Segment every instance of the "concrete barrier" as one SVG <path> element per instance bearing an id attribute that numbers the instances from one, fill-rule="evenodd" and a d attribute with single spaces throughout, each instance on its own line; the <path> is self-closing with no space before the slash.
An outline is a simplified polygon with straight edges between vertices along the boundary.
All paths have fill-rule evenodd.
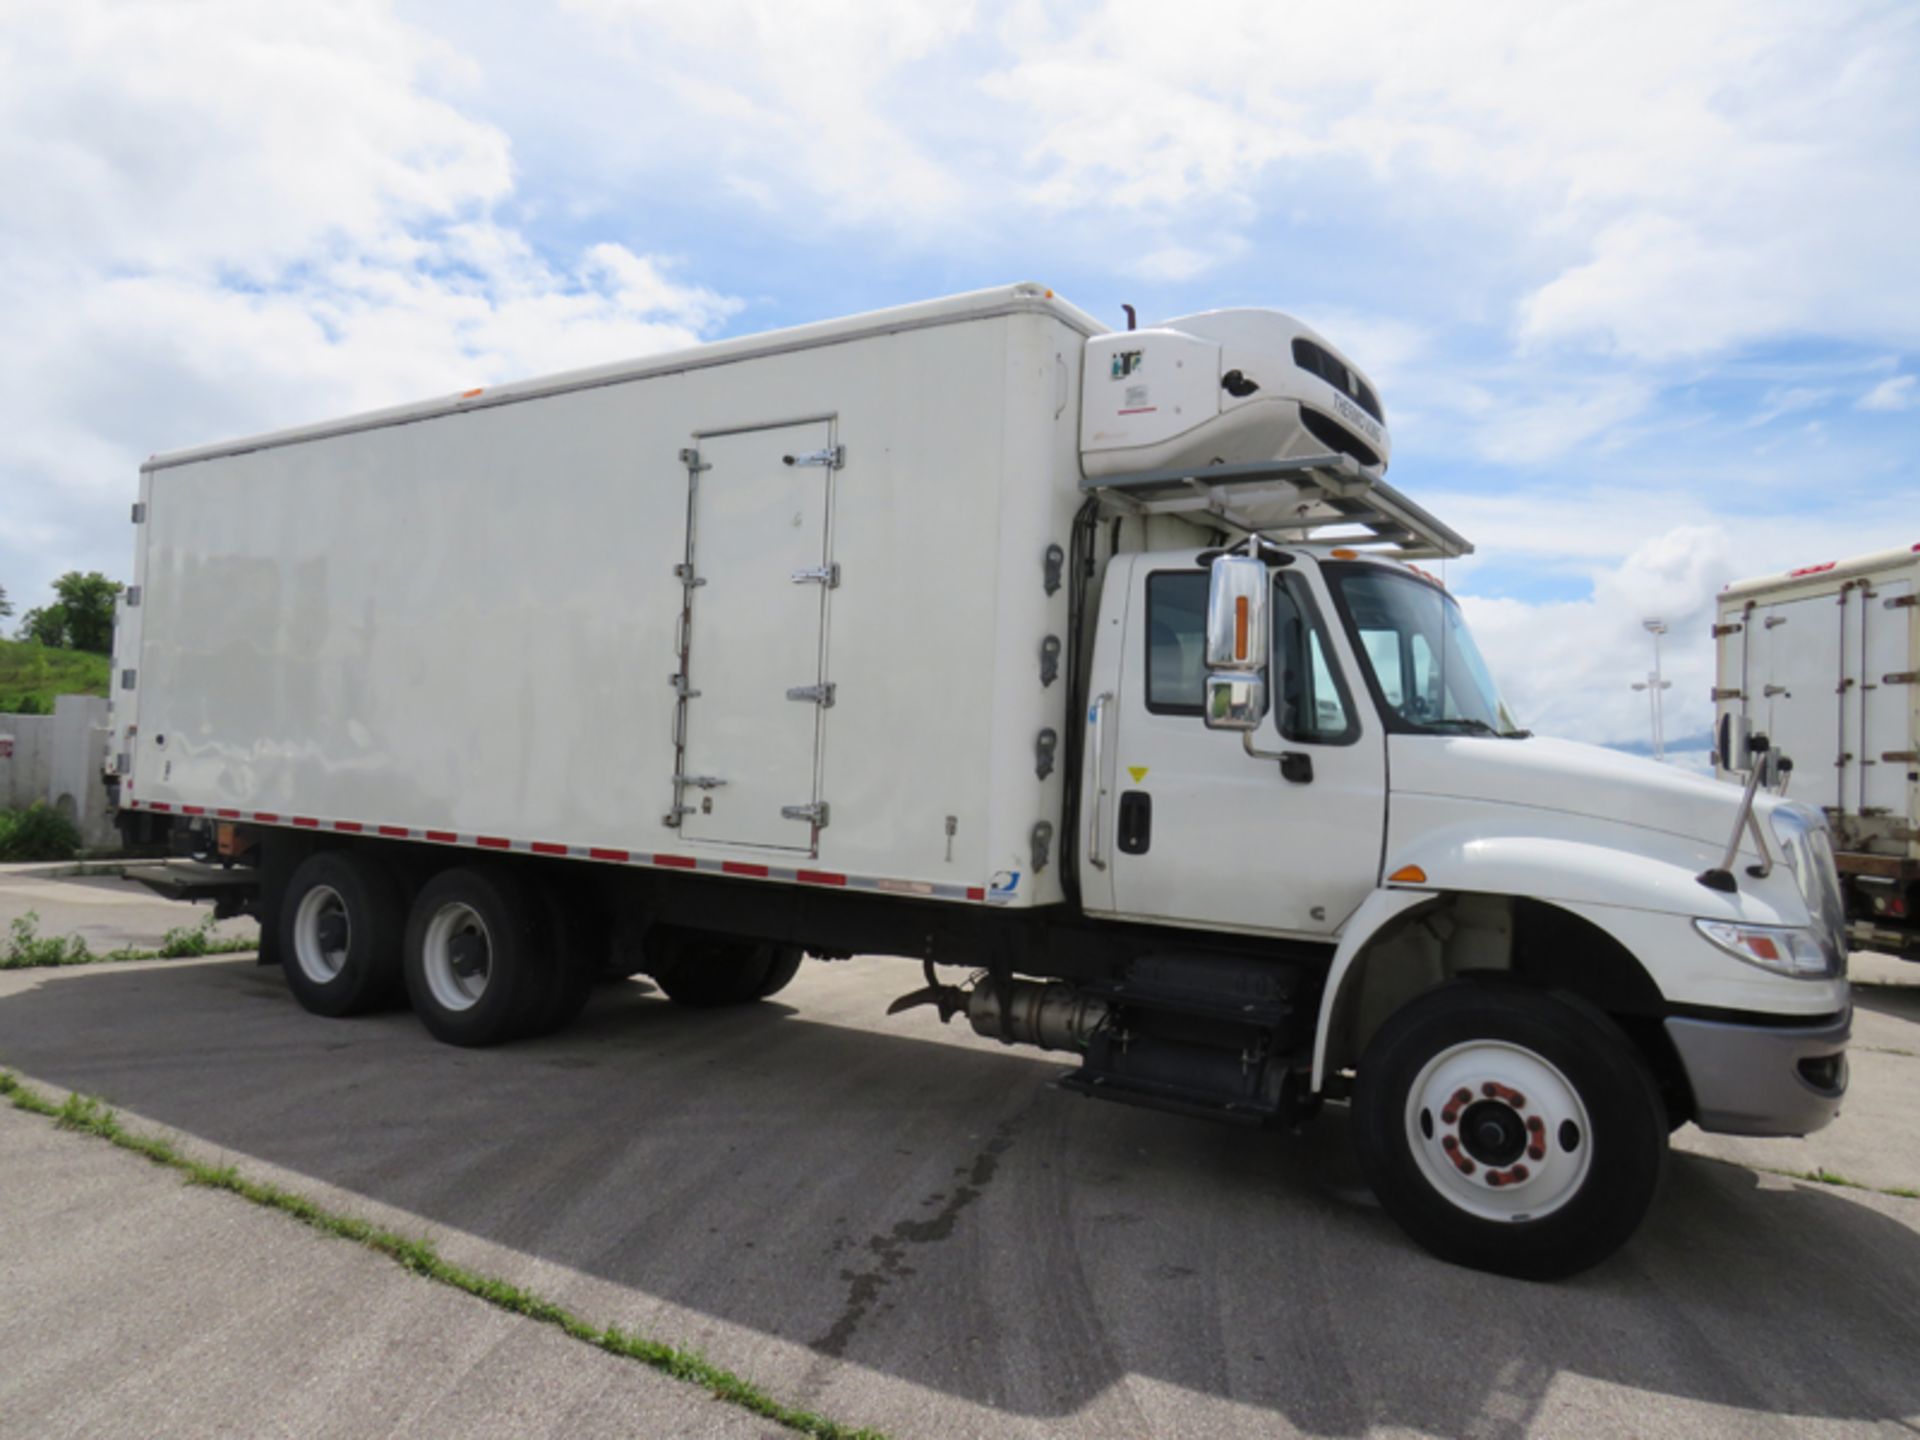
<path id="1" fill-rule="evenodd" d="M 63 813 L 79 828 L 85 848 L 111 849 L 119 840 L 111 820 L 102 772 L 108 738 L 109 702 L 101 697 L 59 696 L 52 716 L 0 714 L 0 807 L 22 809 L 41 801 Z"/>

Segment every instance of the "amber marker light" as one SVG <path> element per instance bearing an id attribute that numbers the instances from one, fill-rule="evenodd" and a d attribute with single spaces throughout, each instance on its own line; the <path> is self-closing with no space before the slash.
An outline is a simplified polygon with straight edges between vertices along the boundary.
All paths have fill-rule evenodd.
<path id="1" fill-rule="evenodd" d="M 1249 613 L 1249 598 L 1243 595 L 1236 598 L 1235 605 L 1235 651 L 1237 660 L 1245 662 L 1248 652 Z"/>
<path id="2" fill-rule="evenodd" d="M 1424 870 L 1416 865 L 1406 865 L 1395 871 L 1388 877 L 1390 882 L 1408 884 L 1422 884 L 1426 882 L 1427 876 Z"/>

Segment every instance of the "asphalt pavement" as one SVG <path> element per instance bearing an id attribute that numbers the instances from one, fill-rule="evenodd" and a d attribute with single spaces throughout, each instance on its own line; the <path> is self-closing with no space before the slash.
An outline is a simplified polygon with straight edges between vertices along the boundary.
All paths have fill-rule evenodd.
<path id="1" fill-rule="evenodd" d="M 1367 1196 L 1334 1106 L 1298 1137 L 1251 1133 L 1086 1100 L 1049 1086 L 1060 1065 L 884 1005 L 920 978 L 898 960 L 809 963 L 779 999 L 746 1012 L 686 1012 L 638 981 L 604 987 L 565 1035 L 484 1052 L 438 1046 L 406 1013 L 330 1022 L 301 1012 L 278 974 L 242 957 L 0 973 L 0 1064 L 46 1087 L 95 1094 L 194 1152 L 438 1245 L 447 1258 L 527 1286 L 585 1316 L 697 1350 L 793 1404 L 900 1436 L 1603 1436 L 1905 1433 L 1920 1427 L 1920 1201 L 1792 1179 L 1750 1167 L 1828 1168 L 1870 1185 L 1920 1187 L 1920 1130 L 1909 1098 L 1920 1075 L 1920 966 L 1862 961 L 1854 1090 L 1841 1121 L 1807 1142 L 1730 1142 L 1682 1130 L 1666 1188 L 1638 1238 L 1593 1272 L 1553 1286 L 1511 1281 L 1440 1264 L 1413 1245 Z M 765 1423 L 224 1195 L 191 1189 L 134 1157 L 4 1111 L 0 1142 L 0 1434 L 530 1433 L 765 1434 Z M 28 907 L 0 875 L 0 923 Z M 153 901 L 168 929 L 185 909 Z"/>

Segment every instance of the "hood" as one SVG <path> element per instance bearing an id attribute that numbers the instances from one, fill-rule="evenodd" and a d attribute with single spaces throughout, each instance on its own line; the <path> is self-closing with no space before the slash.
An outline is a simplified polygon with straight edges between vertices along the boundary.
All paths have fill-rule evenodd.
<path id="1" fill-rule="evenodd" d="M 1738 786 L 1679 771 L 1652 760 L 1578 742 L 1541 737 L 1509 740 L 1486 736 L 1433 736 L 1393 735 L 1390 740 L 1390 785 L 1395 793 L 1422 794 L 1565 812 L 1653 829 L 1716 846 L 1726 845 L 1742 793 Z M 1777 801 L 1763 795 L 1755 800 L 1762 822 Z"/>

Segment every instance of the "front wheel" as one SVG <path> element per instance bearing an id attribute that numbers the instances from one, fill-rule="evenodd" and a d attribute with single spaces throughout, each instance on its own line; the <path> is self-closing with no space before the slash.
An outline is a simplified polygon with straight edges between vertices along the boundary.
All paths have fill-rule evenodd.
<path id="1" fill-rule="evenodd" d="M 1362 1168 L 1386 1211 L 1421 1244 L 1446 1260 L 1493 1272 L 1535 1279 L 1561 1278 L 1597 1264 L 1632 1236 L 1651 1204 L 1666 1166 L 1668 1124 L 1653 1076 L 1625 1034 L 1606 1016 L 1577 999 L 1495 982 L 1456 980 L 1418 997 L 1386 1021 L 1363 1055 L 1354 1094 L 1354 1136 Z"/>

